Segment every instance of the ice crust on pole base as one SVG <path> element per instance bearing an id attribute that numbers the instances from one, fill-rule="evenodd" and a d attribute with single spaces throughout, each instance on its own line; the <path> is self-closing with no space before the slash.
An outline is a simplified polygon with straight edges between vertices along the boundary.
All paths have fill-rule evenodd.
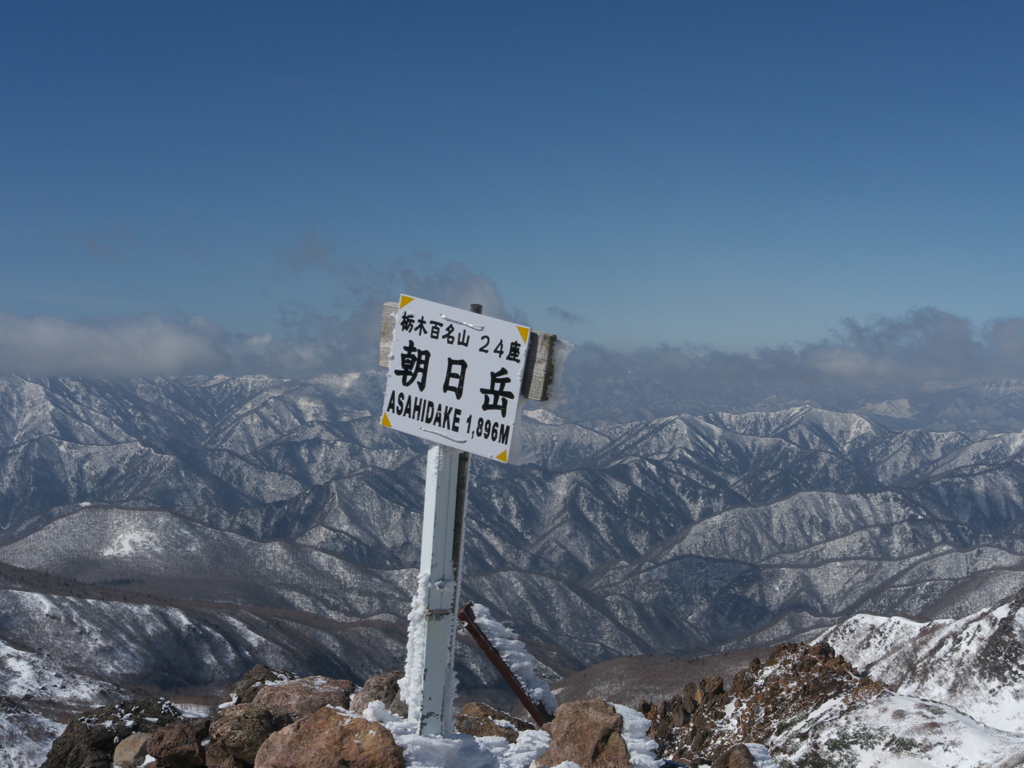
<path id="1" fill-rule="evenodd" d="M 422 688 L 424 661 L 426 645 L 426 623 L 427 595 L 429 574 L 419 573 L 417 591 L 408 616 L 408 632 L 405 676 L 398 680 L 402 700 L 408 705 L 409 719 L 414 722 L 418 721 L 422 707 Z"/>
<path id="2" fill-rule="evenodd" d="M 429 574 L 419 573 L 417 591 L 408 616 L 408 633 L 405 676 L 397 680 L 402 699 L 408 706 L 408 718 L 417 724 L 421 718 L 423 702 L 423 684 L 427 637 L 427 597 L 429 586 Z M 453 664 L 447 668 L 448 684 L 445 693 L 445 712 L 454 713 L 454 702 L 458 681 Z M 451 723 L 444 723 L 445 733 L 454 731 L 454 717 Z"/>
<path id="3" fill-rule="evenodd" d="M 474 603 L 473 611 L 477 625 L 490 641 L 502 659 L 513 673 L 532 701 L 542 704 L 549 713 L 553 714 L 558 705 L 547 683 L 537 677 L 535 667 L 535 659 L 526 649 L 524 644 L 513 631 L 494 619 L 486 606 Z"/>
<path id="4" fill-rule="evenodd" d="M 454 449 L 436 443 L 428 451 L 419 583 L 409 616 L 409 639 L 407 644 L 406 681 L 409 688 L 409 716 L 417 722 L 421 733 L 438 734 L 451 731 L 454 723 L 453 701 L 455 680 L 453 672 L 456 629 L 456 605 L 462 543 L 462 506 L 459 500 L 459 479 L 466 456 Z"/>

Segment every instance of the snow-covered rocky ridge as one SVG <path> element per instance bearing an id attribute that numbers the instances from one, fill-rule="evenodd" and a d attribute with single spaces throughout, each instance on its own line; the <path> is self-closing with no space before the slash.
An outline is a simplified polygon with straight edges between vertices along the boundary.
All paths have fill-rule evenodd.
<path id="1" fill-rule="evenodd" d="M 43 761 L 53 741 L 63 730 L 64 726 L 54 718 L 72 711 L 81 710 L 124 695 L 106 683 L 67 671 L 66 660 L 50 658 L 47 654 L 27 652 L 0 641 L 0 749 L 0 764 L 8 768 L 37 768 Z"/>
<path id="2" fill-rule="evenodd" d="M 928 700 L 946 702 L 979 721 L 999 729 L 1024 733 L 1024 589 L 1003 604 L 961 618 L 922 622 L 899 617 L 857 615 L 823 634 L 820 639 L 829 643 L 861 670 L 900 693 Z"/>
<path id="3" fill-rule="evenodd" d="M 42 763 L 52 743 L 64 728 L 61 724 L 29 709 L 15 700 L 5 696 L 0 696 L 0 764 L 12 768 L 38 768 Z"/>
<path id="4" fill-rule="evenodd" d="M 949 703 L 896 693 L 858 671 L 825 642 L 812 645 L 786 643 L 776 646 L 765 663 L 756 659 L 727 686 L 720 677 L 705 678 L 659 706 L 644 701 L 639 707 L 652 721 L 659 755 L 703 764 L 717 760 L 737 742 L 761 744 L 782 768 L 818 766 L 825 768 L 913 767 L 956 768 L 1014 768 L 1024 763 L 1024 734 L 992 728 L 968 716 Z M 1012 685 L 1019 695 L 1023 687 Z"/>

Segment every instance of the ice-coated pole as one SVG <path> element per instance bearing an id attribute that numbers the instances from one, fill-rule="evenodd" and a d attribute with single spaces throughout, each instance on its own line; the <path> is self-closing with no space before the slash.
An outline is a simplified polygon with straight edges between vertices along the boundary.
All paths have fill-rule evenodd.
<path id="1" fill-rule="evenodd" d="M 419 582 L 409 619 L 409 634 L 403 696 L 409 706 L 409 718 L 418 723 L 418 732 L 422 735 L 440 735 L 448 732 L 454 720 L 453 705 L 455 694 L 454 659 L 462 543 L 469 454 L 450 447 L 434 444 L 428 450 Z M 470 311 L 482 313 L 482 305 L 473 304 Z"/>

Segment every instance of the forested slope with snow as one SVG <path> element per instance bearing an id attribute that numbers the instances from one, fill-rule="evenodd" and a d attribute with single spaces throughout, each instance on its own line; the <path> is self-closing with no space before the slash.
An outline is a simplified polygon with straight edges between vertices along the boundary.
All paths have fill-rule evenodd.
<path id="1" fill-rule="evenodd" d="M 744 413 L 685 414 L 628 422 L 592 420 L 575 424 L 546 409 L 526 412 L 521 429 L 532 461 L 519 467 L 473 460 L 468 505 L 464 594 L 509 622 L 551 672 L 564 673 L 624 654 L 693 654 L 724 645 L 763 646 L 794 635 L 809 636 L 857 613 L 944 618 L 987 609 L 1024 586 L 1024 432 L 977 428 L 977 414 L 996 409 L 987 389 L 972 407 L 968 388 L 955 400 L 973 427 L 933 429 L 887 416 L 800 407 Z M 381 377 L 367 374 L 296 381 L 256 376 L 113 381 L 0 378 L 0 563 L 23 569 L 18 579 L 0 581 L 0 639 L 17 647 L 73 657 L 76 672 L 117 683 L 136 683 L 148 673 L 164 687 L 229 680 L 253 660 L 270 656 L 302 671 L 326 662 L 370 674 L 399 666 L 414 567 L 418 559 L 425 445 L 380 426 Z M 126 660 L 112 665 L 103 647 L 105 634 L 116 631 Z M 1005 384 L 999 391 L 1008 404 L 1023 389 Z M 464 675 L 489 675 L 466 657 Z M 180 664 L 179 642 L 189 645 L 189 665 Z M 947 424 L 956 415 L 947 408 L 934 411 Z"/>

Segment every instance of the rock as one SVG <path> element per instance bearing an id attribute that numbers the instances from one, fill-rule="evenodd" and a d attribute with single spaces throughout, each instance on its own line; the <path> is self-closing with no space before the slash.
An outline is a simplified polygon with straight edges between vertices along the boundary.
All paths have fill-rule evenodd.
<path id="1" fill-rule="evenodd" d="M 70 723 L 54 742 L 41 768 L 109 768 L 112 761 L 115 744 L 113 732 L 108 728 L 101 726 L 91 728 L 77 720 Z"/>
<path id="2" fill-rule="evenodd" d="M 178 720 L 165 725 L 154 732 L 147 745 L 148 754 L 156 759 L 158 768 L 198 768 L 205 765 L 205 753 L 202 743 L 209 732 L 210 720 Z"/>
<path id="3" fill-rule="evenodd" d="M 735 697 L 744 697 L 752 694 L 754 685 L 762 668 L 762 664 L 759 658 L 755 657 L 750 663 L 747 668 L 738 672 L 733 678 L 731 690 L 731 695 Z"/>
<path id="4" fill-rule="evenodd" d="M 221 744 L 212 742 L 206 746 L 206 764 L 207 768 L 251 768 L 252 763 L 246 763 L 230 754 Z"/>
<path id="5" fill-rule="evenodd" d="M 139 700 L 130 700 L 86 711 L 67 726 L 65 730 L 54 742 L 41 768 L 110 768 L 116 744 L 137 732 L 152 732 L 182 715 L 181 711 L 165 699 L 151 698 Z"/>
<path id="6" fill-rule="evenodd" d="M 696 683 L 690 682 L 684 686 L 684 690 L 681 698 L 685 705 L 686 710 L 691 714 L 695 711 L 699 703 L 700 692 L 699 687 Z"/>
<path id="7" fill-rule="evenodd" d="M 398 682 L 404 675 L 404 671 L 393 671 L 388 673 L 372 677 L 367 680 L 363 688 L 352 696 L 350 709 L 359 714 L 373 701 L 381 701 L 389 711 L 403 718 L 408 717 L 408 706 L 401 700 Z"/>
<path id="8" fill-rule="evenodd" d="M 700 685 L 700 696 L 698 700 L 701 704 L 709 698 L 724 693 L 724 682 L 722 677 L 716 675 L 704 678 Z"/>
<path id="9" fill-rule="evenodd" d="M 287 726 L 273 734 L 263 743 L 256 757 L 255 768 L 404 768 L 405 763 L 402 752 L 389 731 L 380 723 L 352 717 L 332 707 L 324 707 L 309 717 Z"/>
<path id="10" fill-rule="evenodd" d="M 273 669 L 261 664 L 257 664 L 252 668 L 229 689 L 229 698 L 222 706 L 240 703 L 251 703 L 262 686 L 268 682 L 279 682 L 296 679 L 296 675 L 288 672 Z"/>
<path id="11" fill-rule="evenodd" d="M 113 762 L 117 768 L 137 768 L 145 759 L 148 754 L 146 746 L 152 734 L 139 732 L 132 734 L 116 745 L 113 754 Z"/>
<path id="12" fill-rule="evenodd" d="M 462 733 L 478 737 L 489 736 L 500 736 L 510 743 L 516 743 L 520 731 L 535 729 L 532 725 L 524 721 L 501 712 L 485 704 L 478 702 L 470 702 L 463 707 L 455 718 L 456 730 Z"/>
<path id="13" fill-rule="evenodd" d="M 673 724 L 680 725 L 685 724 L 696 710 L 698 704 L 693 696 L 681 696 L 677 695 L 670 700 L 669 704 L 665 709 L 665 714 L 670 717 Z"/>
<path id="14" fill-rule="evenodd" d="M 566 761 L 572 761 L 582 768 L 629 768 L 631 764 L 627 746 L 621 734 L 623 723 L 622 718 L 611 705 L 602 700 L 567 702 L 557 709 L 553 720 L 542 728 L 551 736 L 550 748 L 534 762 L 540 768 L 547 768 Z"/>
<path id="15" fill-rule="evenodd" d="M 278 708 L 253 704 L 239 704 L 222 710 L 220 717 L 210 725 L 210 742 L 207 748 L 207 763 L 210 768 L 233 768 L 253 765 L 259 748 L 268 736 L 293 722 L 294 718 L 288 711 Z"/>
<path id="16" fill-rule="evenodd" d="M 717 761 L 733 750 L 737 741 L 763 744 L 796 719 L 816 709 L 831 699 L 842 698 L 851 701 L 872 699 L 884 689 L 880 684 L 859 676 L 850 664 L 827 643 L 813 644 L 783 643 L 776 646 L 765 664 L 756 658 L 732 679 L 732 703 L 719 676 L 706 677 L 700 684 L 686 684 L 683 694 L 659 705 L 645 704 L 645 714 L 652 721 L 647 735 L 658 742 L 658 757 L 707 763 Z"/>
<path id="17" fill-rule="evenodd" d="M 711 763 L 711 768 L 757 768 L 757 764 L 754 760 L 753 755 L 745 744 L 738 744 L 722 754 Z"/>
<path id="18" fill-rule="evenodd" d="M 314 676 L 282 682 L 266 682 L 255 694 L 252 703 L 268 707 L 276 707 L 293 713 L 298 716 L 310 715 L 324 706 L 333 705 L 348 709 L 350 703 L 351 695 L 355 690 L 354 684 L 347 680 L 332 679 L 320 676 Z"/>
<path id="19" fill-rule="evenodd" d="M 874 698 L 886 690 L 886 686 L 882 683 L 865 677 L 860 680 L 850 696 L 856 700 L 868 700 Z"/>

